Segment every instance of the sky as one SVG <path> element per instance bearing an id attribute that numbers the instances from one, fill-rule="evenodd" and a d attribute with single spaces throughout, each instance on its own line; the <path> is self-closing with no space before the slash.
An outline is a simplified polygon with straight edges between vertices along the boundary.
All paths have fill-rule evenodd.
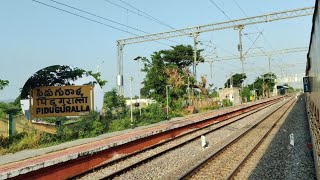
<path id="1" fill-rule="evenodd" d="M 141 35 L 146 35 L 142 31 L 149 33 L 156 33 L 200 25 L 227 21 L 231 19 L 236 19 L 292 9 L 314 6 L 315 0 L 262 0 L 258 1 L 240 0 L 203 0 L 199 1 L 193 0 L 164 0 L 160 1 L 140 0 L 99 0 L 91 1 L 69 0 L 39 0 L 35 1 L 29 0 L 2 0 L 0 7 L 0 79 L 10 80 L 10 85 L 0 92 L 0 100 L 6 100 L 16 98 L 27 79 L 40 69 L 53 65 L 70 65 L 87 70 L 100 71 L 103 79 L 108 81 L 102 91 L 108 91 L 116 86 L 117 65 L 116 56 L 117 47 L 115 41 Z M 243 31 L 243 53 L 257 53 L 301 47 L 308 47 L 309 43 L 312 21 L 312 16 L 308 16 L 291 19 L 246 26 Z M 133 94 L 137 95 L 139 84 L 145 75 L 138 70 L 143 66 L 132 60 L 138 56 L 149 58 L 153 52 L 166 49 L 179 44 L 193 44 L 193 38 L 187 36 L 171 39 L 176 42 L 165 40 L 128 45 L 124 46 L 124 84 L 125 96 L 129 96 L 129 78 L 133 76 Z M 238 31 L 233 29 L 228 29 L 199 34 L 199 39 L 198 49 L 204 49 L 202 54 L 207 60 L 229 56 L 239 55 L 237 45 L 239 40 Z M 231 73 L 241 73 L 241 65 L 239 60 L 235 59 L 230 61 L 213 62 L 212 74 L 209 63 L 200 64 L 197 68 L 197 75 L 207 75 L 208 83 L 212 83 L 221 88 Z M 288 75 L 300 73 L 304 73 L 307 51 L 271 56 L 271 71 L 279 75 Z M 268 59 L 265 57 L 245 58 L 245 71 L 248 77 L 247 83 L 251 83 L 258 76 L 268 71 Z M 147 19 L 145 13 L 152 16 Z M 90 12 L 92 15 L 87 14 L 82 11 Z M 82 10 L 78 11 L 69 7 Z M 41 4 L 44 3 L 52 7 Z M 70 7 L 63 6 L 62 3 Z"/>

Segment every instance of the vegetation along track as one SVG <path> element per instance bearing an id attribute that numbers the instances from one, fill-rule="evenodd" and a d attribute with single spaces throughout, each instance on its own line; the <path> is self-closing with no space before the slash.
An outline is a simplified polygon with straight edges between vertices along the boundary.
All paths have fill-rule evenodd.
<path id="1" fill-rule="evenodd" d="M 261 111 L 277 103 L 279 101 L 273 101 L 270 103 L 253 110 L 240 115 L 229 117 L 223 121 L 217 121 L 217 122 L 198 129 L 194 129 L 177 137 L 163 142 L 152 147 L 146 149 L 114 160 L 96 168 L 75 178 L 86 179 L 99 179 L 103 178 L 107 179 L 111 179 L 117 176 L 126 172 L 132 168 L 136 167 L 157 157 L 169 151 L 171 151 L 188 143 L 192 141 L 198 140 L 201 135 L 205 135 L 212 132 L 229 125 L 234 123 L 246 117 L 251 116 L 256 113 Z"/>
<path id="2" fill-rule="evenodd" d="M 204 159 L 191 168 L 186 173 L 179 177 L 179 179 L 232 179 L 234 175 L 238 172 L 241 167 L 254 150 L 258 148 L 262 141 L 266 138 L 269 133 L 286 112 L 294 103 L 294 99 L 292 99 L 286 103 L 278 109 L 277 109 L 269 115 L 261 119 L 257 119 L 257 123 L 245 129 L 237 135 L 231 138 L 222 146 L 214 151 L 210 154 Z"/>

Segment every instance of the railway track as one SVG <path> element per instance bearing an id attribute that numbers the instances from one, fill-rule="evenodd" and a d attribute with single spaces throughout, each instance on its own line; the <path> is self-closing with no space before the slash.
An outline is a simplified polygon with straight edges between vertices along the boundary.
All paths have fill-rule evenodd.
<path id="1" fill-rule="evenodd" d="M 250 116 L 254 117 L 258 112 L 264 111 L 268 108 L 278 103 L 278 101 L 274 101 L 270 103 L 253 110 L 240 115 L 231 116 L 226 118 L 226 120 L 222 121 L 218 121 L 212 125 L 212 124 L 203 127 L 198 129 L 194 129 L 177 137 L 161 143 L 154 146 L 138 152 L 119 158 L 93 169 L 88 172 L 73 178 L 82 179 L 113 179 L 129 171 L 134 168 L 138 167 L 148 162 L 169 152 L 179 148 L 191 142 L 196 141 L 203 135 L 206 135 L 223 128 L 231 125 L 245 118 L 250 118 Z"/>
<path id="2" fill-rule="evenodd" d="M 268 135 L 282 117 L 286 112 L 293 104 L 294 100 L 292 99 L 278 109 L 273 112 L 269 115 L 259 120 L 253 125 L 244 130 L 224 143 L 224 145 L 214 151 L 201 161 L 194 166 L 188 171 L 179 177 L 179 179 L 232 179 L 239 171 L 246 161 L 251 155 L 259 146 Z"/>

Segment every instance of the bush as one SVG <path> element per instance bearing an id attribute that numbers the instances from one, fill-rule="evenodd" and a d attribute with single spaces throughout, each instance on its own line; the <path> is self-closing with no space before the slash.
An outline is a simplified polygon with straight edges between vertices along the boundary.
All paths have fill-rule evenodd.
<path id="1" fill-rule="evenodd" d="M 222 106 L 225 107 L 232 106 L 233 105 L 231 101 L 228 99 L 223 99 L 222 102 Z"/>
<path id="2" fill-rule="evenodd" d="M 163 112 L 161 107 L 160 104 L 156 103 L 152 104 L 150 104 L 147 108 L 143 109 L 142 115 L 140 119 L 137 122 L 137 126 L 142 126 L 151 124 L 159 122 L 165 119 L 166 117 L 165 113 Z"/>
<path id="3" fill-rule="evenodd" d="M 13 137 L 13 141 L 9 147 L 8 150 L 10 152 L 15 152 L 20 151 L 26 149 L 30 149 L 39 147 L 40 144 L 39 144 L 41 137 L 40 137 L 41 135 L 35 130 L 30 131 L 32 132 L 22 133 L 16 136 L 19 136 L 17 137 Z"/>
<path id="4" fill-rule="evenodd" d="M 109 132 L 119 131 L 131 128 L 131 122 L 130 117 L 126 117 L 128 118 L 124 118 L 117 120 L 112 120 L 109 125 Z"/>

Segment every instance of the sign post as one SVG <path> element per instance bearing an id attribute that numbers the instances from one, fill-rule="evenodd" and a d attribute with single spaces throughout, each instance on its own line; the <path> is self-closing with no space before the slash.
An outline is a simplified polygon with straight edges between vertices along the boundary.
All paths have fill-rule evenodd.
<path id="1" fill-rule="evenodd" d="M 309 77 L 303 77 L 303 82 L 304 92 L 310 92 L 310 86 L 309 81 Z"/>
<path id="2" fill-rule="evenodd" d="M 8 123 L 8 136 L 9 140 L 11 140 L 13 132 L 13 117 L 12 113 L 9 114 Z"/>
<path id="3" fill-rule="evenodd" d="M 94 103 L 93 96 L 93 87 L 89 85 L 84 85 L 82 86 L 49 86 L 39 87 L 32 89 L 31 93 L 30 102 L 30 117 L 34 118 L 51 117 L 76 116 L 84 115 L 89 113 L 90 111 L 94 110 L 93 101 Z"/>

